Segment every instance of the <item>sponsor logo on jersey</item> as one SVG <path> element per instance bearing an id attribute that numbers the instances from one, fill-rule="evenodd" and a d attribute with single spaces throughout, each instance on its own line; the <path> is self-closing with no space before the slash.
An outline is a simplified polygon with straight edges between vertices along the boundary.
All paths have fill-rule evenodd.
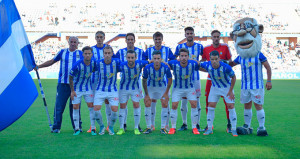
<path id="1" fill-rule="evenodd" d="M 250 62 L 249 62 L 245 64 L 248 69 L 250 67 L 254 64 Z"/>

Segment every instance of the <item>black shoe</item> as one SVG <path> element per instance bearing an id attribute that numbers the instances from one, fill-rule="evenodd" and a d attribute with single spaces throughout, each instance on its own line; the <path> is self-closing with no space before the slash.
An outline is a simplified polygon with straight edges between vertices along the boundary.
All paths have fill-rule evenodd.
<path id="1" fill-rule="evenodd" d="M 228 133 L 232 133 L 231 126 L 231 124 L 227 124 L 227 128 L 226 132 Z"/>
<path id="2" fill-rule="evenodd" d="M 183 131 L 188 129 L 187 125 L 185 124 L 184 123 L 178 131 Z"/>
<path id="3" fill-rule="evenodd" d="M 257 136 L 268 136 L 268 134 L 264 127 L 259 127 L 257 130 Z"/>
<path id="4" fill-rule="evenodd" d="M 124 131 L 128 130 L 127 129 L 127 124 L 125 122 L 124 127 Z"/>
<path id="5" fill-rule="evenodd" d="M 142 130 L 139 124 L 138 127 L 138 128 L 140 132 L 143 132 L 143 128 Z"/>
<path id="6" fill-rule="evenodd" d="M 153 131 L 152 130 L 148 128 L 147 127 L 143 133 L 145 134 L 149 134 Z"/>
<path id="7" fill-rule="evenodd" d="M 244 124 L 243 127 L 237 127 L 237 129 L 236 129 L 238 134 L 241 135 L 247 135 L 252 134 L 253 130 L 252 128 L 248 128 L 250 127 L 246 124 Z"/>
<path id="8" fill-rule="evenodd" d="M 196 127 L 200 133 L 201 130 L 200 125 L 198 124 L 197 123 Z"/>

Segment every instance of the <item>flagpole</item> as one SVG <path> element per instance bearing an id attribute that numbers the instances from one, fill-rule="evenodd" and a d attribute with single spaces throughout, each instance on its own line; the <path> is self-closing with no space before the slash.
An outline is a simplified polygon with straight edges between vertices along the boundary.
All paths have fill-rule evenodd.
<path id="1" fill-rule="evenodd" d="M 36 71 L 35 69 L 38 80 L 40 88 L 41 94 L 42 95 L 44 104 L 48 119 L 48 121 L 51 132 L 53 131 L 50 117 L 48 110 L 48 109 L 45 96 L 41 82 L 40 77 L 37 69 Z"/>

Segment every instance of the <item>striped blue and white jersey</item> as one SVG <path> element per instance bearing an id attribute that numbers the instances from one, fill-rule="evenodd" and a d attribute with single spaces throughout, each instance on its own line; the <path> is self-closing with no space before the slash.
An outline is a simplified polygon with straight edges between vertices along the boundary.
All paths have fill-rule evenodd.
<path id="1" fill-rule="evenodd" d="M 150 62 L 146 61 L 136 60 L 135 62 L 135 66 L 132 68 L 129 67 L 127 61 L 122 63 L 121 62 L 120 68 L 122 75 L 120 83 L 120 89 L 123 90 L 123 89 L 128 90 L 133 90 L 140 89 L 139 83 L 140 75 L 142 70 L 144 66 Z"/>
<path id="2" fill-rule="evenodd" d="M 70 72 L 70 75 L 73 76 L 73 82 L 74 90 L 77 91 L 81 92 L 84 91 L 90 91 L 92 90 L 91 77 L 92 72 L 98 71 L 97 70 L 97 64 L 95 60 L 91 60 L 90 66 L 85 64 L 83 59 L 81 59 L 73 66 Z"/>
<path id="3" fill-rule="evenodd" d="M 239 55 L 234 61 L 234 62 L 241 65 L 241 78 L 242 76 L 241 83 L 241 89 L 259 89 L 264 88 L 263 76 L 262 69 L 262 63 L 268 60 L 267 59 L 260 51 L 255 57 L 251 58 L 241 58 Z"/>
<path id="4" fill-rule="evenodd" d="M 117 77 L 117 73 L 120 72 L 120 63 L 119 59 L 113 58 L 110 64 L 105 64 L 104 59 L 99 60 L 97 63 L 98 63 L 97 67 L 98 67 L 99 78 L 97 86 L 97 90 L 99 90 L 105 92 L 113 92 L 117 91 L 117 83 L 116 85 Z"/>
<path id="5" fill-rule="evenodd" d="M 103 53 L 103 49 L 108 45 L 104 44 L 102 45 L 104 46 L 100 48 L 96 46 L 98 45 L 96 45 L 92 46 L 93 54 L 93 59 L 94 57 L 96 61 L 100 60 L 104 58 Z"/>
<path id="6" fill-rule="evenodd" d="M 60 67 L 59 74 L 58 83 L 62 83 L 69 84 L 69 73 L 75 63 L 81 59 L 83 59 L 82 52 L 83 51 L 77 50 L 76 50 L 72 52 L 67 48 L 66 49 L 62 49 L 55 55 L 54 60 L 55 61 L 60 61 Z"/>
<path id="7" fill-rule="evenodd" d="M 189 50 L 189 58 L 192 59 L 199 61 L 200 61 L 200 58 L 198 57 L 202 56 L 203 52 L 203 45 L 198 43 L 196 43 L 194 42 L 193 46 L 189 47 L 186 43 L 180 44 L 176 47 L 175 55 L 178 56 L 179 56 L 179 51 L 181 48 L 185 48 Z M 200 80 L 200 77 L 199 70 L 196 70 L 194 73 L 193 80 Z"/>
<path id="8" fill-rule="evenodd" d="M 118 50 L 118 51 L 115 56 L 115 58 L 121 59 L 120 60 L 120 62 L 125 62 L 127 61 L 126 56 L 127 52 L 127 48 L 125 48 Z M 136 47 L 134 47 L 134 50 L 137 54 L 137 60 L 142 60 L 142 56 L 144 53 L 145 52 L 141 49 Z"/>
<path id="9" fill-rule="evenodd" d="M 220 61 L 220 66 L 216 69 L 212 67 L 211 61 L 207 61 L 209 62 L 204 62 L 200 64 L 200 67 L 205 68 L 203 69 L 207 70 L 207 71 L 211 78 L 212 85 L 213 87 L 224 88 L 230 87 L 231 83 L 231 76 L 232 78 L 235 74 L 233 70 L 232 71 L 232 67 L 225 63 L 221 62 Z"/>
<path id="10" fill-rule="evenodd" d="M 155 70 L 154 65 L 154 63 L 151 63 L 144 68 L 143 73 L 143 78 L 146 79 L 147 79 L 147 86 L 156 87 L 162 87 L 167 85 L 167 82 L 165 78 L 164 78 L 166 75 L 166 78 L 172 78 L 172 75 L 170 69 L 166 64 L 162 63 L 161 64 L 161 68 L 160 66 L 159 70 Z"/>
<path id="11" fill-rule="evenodd" d="M 170 48 L 165 46 L 161 46 L 161 49 L 158 51 L 160 51 L 162 55 L 161 57 L 164 61 L 165 62 L 169 62 L 167 61 L 172 60 L 176 59 L 176 57 L 173 53 Z M 157 50 L 155 48 L 155 46 L 148 48 L 144 54 L 143 55 L 142 60 L 152 60 L 152 55 L 153 51 Z"/>
<path id="12" fill-rule="evenodd" d="M 180 61 L 176 60 L 171 60 L 173 61 L 169 61 L 168 63 L 173 71 L 174 78 L 173 81 L 173 88 L 178 88 L 183 89 L 194 88 L 192 77 L 195 70 L 199 70 L 199 66 L 197 62 L 192 60 L 188 60 L 188 62 L 187 66 L 183 68 L 180 64 Z"/>

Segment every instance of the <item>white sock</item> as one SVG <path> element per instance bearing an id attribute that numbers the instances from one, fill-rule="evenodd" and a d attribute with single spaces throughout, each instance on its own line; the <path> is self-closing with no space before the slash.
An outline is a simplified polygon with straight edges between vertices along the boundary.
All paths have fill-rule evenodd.
<path id="1" fill-rule="evenodd" d="M 104 125 L 103 124 L 102 115 L 100 110 L 96 111 L 94 111 L 95 113 L 95 120 L 96 120 L 100 127 Z"/>
<path id="2" fill-rule="evenodd" d="M 245 124 L 247 124 L 249 128 L 251 127 L 252 113 L 252 109 L 244 109 L 244 118 Z"/>
<path id="3" fill-rule="evenodd" d="M 140 106 L 139 108 L 134 108 L 134 121 L 135 129 L 137 129 L 140 122 L 140 117 L 141 113 L 140 109 L 141 110 Z"/>
<path id="4" fill-rule="evenodd" d="M 150 130 L 151 126 L 151 107 L 145 107 L 145 117 L 147 129 L 148 127 Z"/>
<path id="5" fill-rule="evenodd" d="M 197 123 L 200 127 L 200 121 L 201 113 L 201 109 L 200 98 L 197 98 L 197 110 L 198 116 Z"/>
<path id="6" fill-rule="evenodd" d="M 95 129 L 95 114 L 93 106 L 91 109 L 89 106 L 88 110 L 89 108 L 90 119 L 91 125 L 91 129 Z"/>
<path id="7" fill-rule="evenodd" d="M 191 108 L 191 114 L 192 128 L 196 128 L 196 126 L 198 122 L 198 113 L 197 108 Z"/>
<path id="8" fill-rule="evenodd" d="M 177 110 L 171 109 L 170 114 L 172 128 L 175 128 L 176 129 L 177 115 Z"/>
<path id="9" fill-rule="evenodd" d="M 162 108 L 161 113 L 161 128 L 165 128 L 166 124 L 167 124 L 168 112 L 168 108 Z"/>
<path id="10" fill-rule="evenodd" d="M 73 109 L 73 121 L 75 126 L 75 130 L 79 130 L 79 109 Z"/>
<path id="11" fill-rule="evenodd" d="M 259 127 L 263 127 L 264 129 L 265 119 L 265 114 L 264 109 L 260 109 L 262 110 L 258 110 L 257 113 L 257 118 L 259 123 Z"/>
<path id="12" fill-rule="evenodd" d="M 117 112 L 111 111 L 111 113 L 110 120 L 111 118 L 110 125 L 109 126 L 113 127 L 117 119 Z"/>
<path id="13" fill-rule="evenodd" d="M 209 107 L 208 106 L 207 120 L 208 129 L 211 130 L 212 130 L 213 123 L 215 116 L 215 108 Z"/>
<path id="14" fill-rule="evenodd" d="M 187 124 L 187 118 L 188 106 L 187 108 L 188 100 L 186 99 L 182 99 L 181 102 L 181 112 L 183 123 L 184 124 L 188 125 Z"/>
<path id="15" fill-rule="evenodd" d="M 156 102 L 151 102 L 151 125 L 155 126 L 155 122 L 156 108 Z"/>
<path id="16" fill-rule="evenodd" d="M 232 130 L 236 130 L 237 118 L 236 112 L 234 107 L 233 109 L 228 109 L 229 113 L 229 116 L 231 124 L 231 128 Z"/>
<path id="17" fill-rule="evenodd" d="M 125 113 L 124 120 L 124 124 L 128 123 L 127 122 L 127 120 L 128 110 L 127 105 L 126 104 Z"/>
<path id="18" fill-rule="evenodd" d="M 111 121 L 110 116 L 111 116 L 111 112 L 112 112 L 111 108 L 109 104 L 105 104 L 106 107 L 105 112 L 106 112 L 107 124 L 109 127 L 110 123 L 109 122 Z"/>
<path id="19" fill-rule="evenodd" d="M 167 117 L 166 120 L 165 124 L 166 122 L 166 125 L 169 125 L 170 113 L 170 105 L 168 101 L 167 113 Z"/>
<path id="20" fill-rule="evenodd" d="M 126 108 L 122 109 L 123 108 L 120 108 L 119 113 L 119 117 L 120 129 L 124 129 L 124 125 L 126 110 Z"/>

